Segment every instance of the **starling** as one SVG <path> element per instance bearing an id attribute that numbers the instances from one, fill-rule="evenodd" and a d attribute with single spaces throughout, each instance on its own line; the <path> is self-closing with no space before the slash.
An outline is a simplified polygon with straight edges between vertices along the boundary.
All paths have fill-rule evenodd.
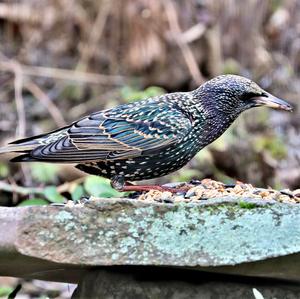
<path id="1" fill-rule="evenodd" d="M 87 173 L 101 176 L 110 179 L 114 188 L 124 191 L 161 189 L 161 186 L 134 186 L 127 182 L 154 178 L 166 175 L 181 168 L 189 161 L 203 148 L 222 135 L 238 116 L 244 111 L 253 107 L 264 106 L 291 111 L 292 106 L 265 91 L 252 81 L 244 77 L 233 75 L 221 75 L 205 83 L 193 91 L 171 93 L 145 99 L 137 102 L 121 105 L 114 108 L 93 113 L 69 125 L 48 133 L 15 141 L 4 148 L 0 149 L 0 153 L 9 152 L 17 152 L 22 154 L 12 159 L 13 162 L 29 162 L 38 161 L 58 163 L 76 163 L 77 168 Z"/>

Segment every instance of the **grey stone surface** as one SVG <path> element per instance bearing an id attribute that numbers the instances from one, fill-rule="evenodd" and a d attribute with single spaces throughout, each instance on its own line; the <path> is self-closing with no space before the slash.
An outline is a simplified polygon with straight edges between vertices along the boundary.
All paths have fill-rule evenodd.
<path id="1" fill-rule="evenodd" d="M 221 198 L 193 203 L 181 203 L 171 204 L 122 199 L 93 199 L 84 206 L 62 207 L 50 206 L 44 207 L 0 208 L 0 275 L 12 275 L 16 270 L 27 275 L 32 264 L 35 264 L 34 271 L 42 270 L 42 264 L 50 269 L 83 269 L 83 267 L 112 265 L 152 265 L 182 267 L 191 267 L 195 269 L 243 275 L 283 278 L 296 280 L 300 280 L 300 205 L 248 200 L 237 198 Z M 17 265 L 26 265 L 24 269 L 6 266 L 7 255 L 18 261 Z M 251 203 L 250 205 L 240 204 L 241 201 Z"/>
<path id="2" fill-rule="evenodd" d="M 126 272 L 115 269 L 113 271 L 103 270 L 93 271 L 89 272 L 81 282 L 71 298 L 76 299 L 92 298 L 111 299 L 177 299 L 255 299 L 253 291 L 254 287 L 265 299 L 300 299 L 300 285 L 277 282 L 252 280 L 244 281 L 236 281 L 231 278 L 231 281 L 222 280 L 221 277 L 207 277 L 207 275 L 197 275 L 197 273 L 182 272 L 172 273 L 162 270 L 153 272 L 149 274 L 145 270 Z"/>

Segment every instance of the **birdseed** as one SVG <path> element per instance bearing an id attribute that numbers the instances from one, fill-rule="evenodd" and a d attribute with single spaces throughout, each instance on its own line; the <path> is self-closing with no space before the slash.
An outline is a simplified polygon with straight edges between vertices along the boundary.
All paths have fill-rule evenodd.
<path id="1" fill-rule="evenodd" d="M 241 182 L 236 182 L 236 184 L 227 185 L 223 183 L 209 179 L 204 179 L 201 181 L 194 181 L 193 184 L 178 185 L 178 193 L 172 194 L 171 192 L 167 191 L 150 190 L 139 195 L 138 200 L 143 200 L 161 202 L 193 202 L 201 200 L 208 200 L 213 198 L 217 198 L 231 196 L 261 200 L 275 200 L 284 203 L 300 203 L 300 189 L 292 191 L 287 189 L 283 190 L 276 190 L 269 188 L 257 188 L 250 184 L 246 184 Z"/>

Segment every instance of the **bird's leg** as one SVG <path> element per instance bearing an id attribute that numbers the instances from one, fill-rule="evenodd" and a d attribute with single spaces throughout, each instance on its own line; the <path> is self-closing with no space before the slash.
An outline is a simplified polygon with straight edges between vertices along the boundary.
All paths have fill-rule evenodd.
<path id="1" fill-rule="evenodd" d="M 120 176 L 116 176 L 112 178 L 111 182 L 111 186 L 115 189 L 121 192 L 128 192 L 132 191 L 139 192 L 154 190 L 157 190 L 162 192 L 167 191 L 172 193 L 176 193 L 181 191 L 183 192 L 187 191 L 190 187 L 186 186 L 186 189 L 184 186 L 179 188 L 175 187 L 170 187 L 158 185 L 134 185 L 128 182 L 125 182 L 124 177 Z"/>
<path id="2" fill-rule="evenodd" d="M 122 190 L 124 192 L 134 191 L 139 192 L 154 190 L 157 190 L 162 192 L 167 191 L 172 193 L 176 193 L 180 191 L 185 191 L 187 190 L 182 190 L 179 188 L 175 188 L 167 187 L 159 185 L 129 185 L 125 184 Z"/>

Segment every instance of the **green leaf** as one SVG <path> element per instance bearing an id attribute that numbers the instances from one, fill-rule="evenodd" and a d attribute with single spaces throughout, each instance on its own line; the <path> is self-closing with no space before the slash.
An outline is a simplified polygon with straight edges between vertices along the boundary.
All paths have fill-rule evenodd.
<path id="1" fill-rule="evenodd" d="M 253 147 L 259 152 L 264 151 L 265 151 L 269 152 L 274 159 L 279 159 L 277 160 L 283 159 L 286 157 L 287 153 L 286 145 L 282 139 L 276 136 L 262 136 L 258 138 L 257 137 Z"/>
<path id="2" fill-rule="evenodd" d="M 13 288 L 6 286 L 1 286 L 0 289 L 0 297 L 2 298 L 6 298 L 13 290 Z"/>
<path id="3" fill-rule="evenodd" d="M 8 176 L 9 174 L 9 169 L 7 165 L 7 164 L 0 162 L 0 177 L 4 177 L 3 178 Z"/>
<path id="4" fill-rule="evenodd" d="M 84 182 L 84 188 L 89 195 L 97 197 L 119 197 L 122 195 L 121 194 L 110 186 L 109 180 L 100 177 L 94 176 L 88 176 Z"/>
<path id="5" fill-rule="evenodd" d="M 38 198 L 34 198 L 26 200 L 25 200 L 18 204 L 17 206 L 36 206 L 45 205 L 49 205 L 49 202 L 44 199 Z"/>
<path id="6" fill-rule="evenodd" d="M 79 185 L 77 185 L 71 193 L 72 200 L 76 202 L 79 201 L 84 194 L 84 190 L 83 186 Z"/>
<path id="7" fill-rule="evenodd" d="M 129 86 L 126 86 L 121 89 L 121 96 L 127 100 L 128 102 L 132 102 L 145 98 L 153 97 L 159 95 L 163 94 L 165 92 L 164 89 L 161 88 L 156 86 L 151 86 L 147 88 L 144 90 L 139 90 L 133 87 Z"/>
<path id="8" fill-rule="evenodd" d="M 45 187 L 44 192 L 43 191 L 45 197 L 51 202 L 56 203 L 62 203 L 66 200 L 65 199 L 57 190 L 55 186 L 47 186 L 49 187 Z"/>
<path id="9" fill-rule="evenodd" d="M 157 86 L 151 86 L 147 88 L 144 91 L 145 97 L 152 97 L 164 94 L 165 92 L 166 91 L 162 88 Z"/>
<path id="10" fill-rule="evenodd" d="M 52 183 L 56 181 L 57 175 L 59 168 L 60 167 L 54 164 L 44 163 L 33 163 L 29 166 L 31 167 L 32 175 L 35 181 L 43 183 Z"/>

